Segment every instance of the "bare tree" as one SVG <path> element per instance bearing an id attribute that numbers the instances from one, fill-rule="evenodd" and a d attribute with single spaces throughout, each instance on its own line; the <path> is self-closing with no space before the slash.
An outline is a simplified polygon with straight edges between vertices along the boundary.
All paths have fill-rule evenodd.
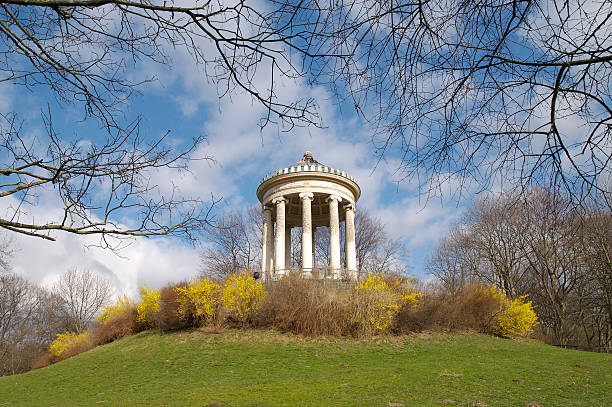
<path id="1" fill-rule="evenodd" d="M 530 285 L 529 294 L 534 303 L 538 305 L 538 314 L 543 328 L 553 339 L 555 343 L 562 346 L 575 345 L 577 317 L 580 312 L 575 300 L 579 289 L 584 281 L 584 271 L 582 267 L 581 251 L 578 242 L 580 222 L 574 220 L 575 213 L 569 200 L 560 197 L 543 190 L 539 190 L 531 194 L 529 200 L 525 202 L 526 209 L 522 220 L 528 228 L 520 240 L 530 276 Z"/>
<path id="2" fill-rule="evenodd" d="M 512 193 L 507 193 L 499 195 L 490 195 L 479 199 L 467 209 L 463 222 L 469 226 L 469 231 L 466 236 L 468 240 L 468 244 L 478 255 L 481 261 L 473 270 L 479 278 L 497 286 L 509 296 L 514 297 L 523 291 L 526 278 L 526 266 L 523 252 L 521 249 L 522 237 L 526 235 L 528 223 L 524 220 L 525 204 L 521 199 L 520 194 Z M 536 196 L 528 193 L 526 199 L 531 200 Z"/>
<path id="3" fill-rule="evenodd" d="M 481 263 L 477 252 L 471 245 L 471 239 L 468 230 L 456 227 L 450 230 L 437 246 L 427 261 L 425 267 L 426 271 L 435 277 L 445 290 L 453 294 L 465 287 L 467 284 L 477 279 L 479 267 Z"/>
<path id="4" fill-rule="evenodd" d="M 111 284 L 108 280 L 89 270 L 83 271 L 72 269 L 61 275 L 54 287 L 54 291 L 63 302 L 72 324 L 71 330 L 81 332 L 88 328 L 88 327 L 102 308 L 111 298 L 113 291 Z"/>
<path id="5" fill-rule="evenodd" d="M 387 237 L 385 229 L 385 224 L 379 219 L 373 218 L 367 210 L 360 207 L 356 210 L 355 217 L 356 240 L 355 244 L 356 248 L 357 267 L 360 272 L 363 268 L 368 269 L 369 261 L 380 248 Z"/>
<path id="6" fill-rule="evenodd" d="M 612 352 L 612 212 L 600 203 L 599 205 L 592 205 L 587 212 L 584 226 L 579 236 L 580 240 L 580 247 L 584 260 L 584 268 L 586 275 L 585 288 L 579 297 L 585 335 L 591 348 L 601 351 Z"/>
<path id="7" fill-rule="evenodd" d="M 138 132 L 137 123 L 127 130 L 108 137 L 99 144 L 86 143 L 77 138 L 71 141 L 60 138 L 48 123 L 48 148 L 42 150 L 39 145 L 43 140 L 27 140 L 11 116 L 7 129 L 0 124 L 0 143 L 3 152 L 0 156 L 0 174 L 4 175 L 0 188 L 0 198 L 14 198 L 5 216 L 0 217 L 0 229 L 55 241 L 54 232 L 65 232 L 82 235 L 99 235 L 101 246 L 114 248 L 121 244 L 116 241 L 108 240 L 108 236 L 123 237 L 166 235 L 193 238 L 208 223 L 209 213 L 214 202 L 206 203 L 197 198 L 180 197 L 179 191 L 164 195 L 151 179 L 160 168 L 169 168 L 179 170 L 185 169 L 190 160 L 198 158 L 192 155 L 202 139 L 195 139 L 186 150 L 177 152 L 165 142 L 167 135 L 155 140 L 148 140 Z M 61 209 L 56 215 L 50 213 L 45 220 L 34 217 L 29 211 L 45 192 L 55 196 Z"/>
<path id="8" fill-rule="evenodd" d="M 356 247 L 357 271 L 380 273 L 387 273 L 406 274 L 408 270 L 406 265 L 407 257 L 407 251 L 401 239 L 394 239 L 389 236 L 386 230 L 386 226 L 381 219 L 373 217 L 367 209 L 358 208 L 355 213 Z M 329 264 L 330 258 L 329 231 L 328 227 L 318 227 L 315 233 L 315 244 L 316 264 Z M 341 247 L 344 247 L 344 239 L 345 235 L 341 230 Z M 341 256 L 341 265 L 345 267 L 345 256 Z M 344 223 L 340 227 L 344 229 Z"/>
<path id="9" fill-rule="evenodd" d="M 67 321 L 63 312 L 63 304 L 54 296 L 45 290 L 35 286 L 22 277 L 12 273 L 0 273 L 0 376 L 22 373 L 29 370 L 36 359 L 47 350 L 50 343 L 55 337 L 56 333 L 65 331 Z"/>
<path id="10" fill-rule="evenodd" d="M 406 276 L 410 269 L 408 263 L 408 252 L 404 243 L 399 239 L 394 239 L 387 237 L 382 243 L 378 250 L 373 253 L 372 257 L 366 259 L 366 270 L 376 273 L 385 273 Z"/>
<path id="11" fill-rule="evenodd" d="M 527 294 L 534 304 L 541 323 L 541 330 L 554 344 L 600 351 L 610 351 L 612 324 L 610 309 L 611 270 L 608 253 L 612 244 L 610 229 L 611 212 L 604 201 L 590 207 L 576 207 L 568 197 L 543 189 L 532 189 L 521 195 L 514 192 L 490 196 L 475 202 L 467 211 L 459 227 L 453 229 L 437 248 L 428 264 L 428 270 L 442 282 L 443 287 L 451 291 L 462 287 L 465 282 L 472 280 L 495 285 L 513 297 Z"/>
<path id="12" fill-rule="evenodd" d="M 1 273 L 0 276 L 0 359 L 2 362 L 0 366 L 0 375 L 14 374 L 21 371 L 18 363 L 19 353 L 18 349 L 28 334 L 28 321 L 35 313 L 36 302 L 32 288 L 26 280 L 19 276 L 13 274 Z"/>
<path id="13" fill-rule="evenodd" d="M 71 329 L 72 321 L 67 316 L 64 301 L 52 292 L 36 286 L 22 277 L 12 273 L 0 273 L 0 376 L 22 373 L 30 370 L 31 366 L 43 353 L 47 351 L 50 343 L 56 338 L 56 334 Z"/>
<path id="14" fill-rule="evenodd" d="M 329 227 L 321 226 L 316 228 L 314 232 L 314 265 L 319 268 L 330 264 L 331 256 L 329 238 L 330 238 L 329 231 Z M 340 237 L 344 234 L 340 233 Z"/>
<path id="15" fill-rule="evenodd" d="M 32 284 L 24 278 L 6 269 L 0 271 L 0 376 L 22 373 L 30 370 L 33 363 L 45 352 L 57 333 L 65 331 L 72 328 L 73 322 L 66 312 L 65 303 L 59 296 L 45 289 Z M 7 240 L 6 245 L 0 247 L 0 259 L 7 265 L 12 254 L 11 245 Z"/>
<path id="16" fill-rule="evenodd" d="M 258 268 L 261 255 L 261 233 L 260 229 L 261 217 L 254 215 L 254 211 L 250 210 L 246 215 L 241 212 L 231 210 L 222 214 L 217 220 L 215 226 L 207 229 L 205 247 L 201 254 L 201 274 L 209 276 L 221 277 L 245 268 L 250 269 Z"/>
<path id="17" fill-rule="evenodd" d="M 358 271 L 365 271 L 377 273 L 390 273 L 403 275 L 408 273 L 407 256 L 407 249 L 403 243 L 402 239 L 390 237 L 382 220 L 371 215 L 367 209 L 362 208 L 358 208 L 355 213 L 356 247 L 357 267 Z"/>

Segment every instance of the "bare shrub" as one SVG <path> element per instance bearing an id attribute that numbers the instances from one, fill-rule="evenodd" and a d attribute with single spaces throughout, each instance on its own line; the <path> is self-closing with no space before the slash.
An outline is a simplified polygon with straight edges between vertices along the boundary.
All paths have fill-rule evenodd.
<path id="1" fill-rule="evenodd" d="M 137 311 L 135 306 L 131 306 L 131 307 L 114 316 L 105 322 L 97 326 L 92 333 L 92 341 L 96 346 L 110 342 L 132 334 L 138 332 L 139 328 L 139 324 L 137 322 Z"/>
<path id="2" fill-rule="evenodd" d="M 137 321 L 137 310 L 135 305 L 132 305 L 116 313 L 111 317 L 100 323 L 93 329 L 87 332 L 87 340 L 80 341 L 66 348 L 59 356 L 48 351 L 39 356 L 30 367 L 33 369 L 41 368 L 90 350 L 99 345 L 105 344 L 121 338 L 138 332 L 140 326 Z"/>
<path id="3" fill-rule="evenodd" d="M 31 369 L 36 369 L 48 366 L 52 364 L 58 362 L 57 357 L 50 352 L 46 352 L 39 356 L 40 357 L 34 361 L 31 367 Z"/>
<path id="4" fill-rule="evenodd" d="M 81 341 L 65 350 L 58 358 L 57 361 L 61 361 L 72 357 L 77 355 L 88 351 L 94 348 L 96 345 L 90 336 L 87 340 Z"/>
<path id="5" fill-rule="evenodd" d="M 501 308 L 500 300 L 489 287 L 478 284 L 469 284 L 453 293 L 446 291 L 432 291 L 420 299 L 418 307 L 406 306 L 402 307 L 396 317 L 393 330 L 397 333 L 419 332 L 425 330 L 437 330 L 452 331 L 471 330 L 489 334 L 493 333 L 493 325 L 495 317 Z"/>
<path id="6" fill-rule="evenodd" d="M 297 274 L 290 274 L 271 285 L 269 294 L 254 319 L 255 325 L 273 328 L 307 336 L 330 335 L 347 335 L 350 330 L 350 318 L 348 307 L 349 291 L 339 286 L 327 285 L 322 281 L 302 278 Z"/>
<path id="7" fill-rule="evenodd" d="M 451 318 L 449 325 L 450 329 L 473 329 L 483 333 L 491 333 L 493 319 L 502 306 L 499 299 L 490 288 L 482 285 L 473 284 L 466 287 L 457 298 L 457 302 L 449 314 Z M 451 299 L 448 303 L 452 303 Z"/>
<path id="8" fill-rule="evenodd" d="M 58 356 L 49 351 L 44 353 L 32 364 L 31 368 L 36 369 L 44 367 L 67 359 L 90 350 L 97 346 L 94 342 L 92 336 L 88 340 L 82 341 L 69 347 Z"/>
<path id="9" fill-rule="evenodd" d="M 49 347 L 49 352 L 50 356 L 44 355 L 34 362 L 33 368 L 46 366 L 46 365 L 64 360 L 90 350 L 96 346 L 89 331 L 81 333 L 69 332 L 69 331 L 62 334 L 57 334 L 56 338 Z"/>
<path id="10" fill-rule="evenodd" d="M 182 282 L 177 284 L 171 284 L 161 289 L 160 296 L 160 310 L 157 316 L 157 327 L 162 330 L 167 331 L 183 329 L 197 326 L 197 320 L 194 315 L 190 314 L 183 315 L 183 318 L 179 314 L 180 303 L 176 289 L 185 287 L 189 284 L 186 282 Z"/>
<path id="11" fill-rule="evenodd" d="M 435 322 L 444 304 L 440 296 L 426 295 L 420 302 L 418 307 L 402 307 L 396 316 L 393 327 L 393 332 L 402 334 L 429 330 L 434 330 Z"/>

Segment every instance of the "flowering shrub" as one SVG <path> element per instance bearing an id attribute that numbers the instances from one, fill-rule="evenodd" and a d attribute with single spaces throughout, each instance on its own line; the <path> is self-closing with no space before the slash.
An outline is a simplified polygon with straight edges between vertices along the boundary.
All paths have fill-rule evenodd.
<path id="1" fill-rule="evenodd" d="M 366 320 L 375 332 L 381 332 L 387 330 L 396 314 L 399 310 L 401 305 L 415 305 L 423 294 L 416 292 L 410 283 L 413 279 L 394 278 L 390 278 L 383 275 L 370 273 L 367 278 L 361 281 L 355 288 L 353 294 L 353 298 L 355 313 L 353 317 L 353 322 L 361 322 Z"/>
<path id="2" fill-rule="evenodd" d="M 96 322 L 105 323 L 114 318 L 129 311 L 133 306 L 132 302 L 128 299 L 126 295 L 118 297 L 116 303 L 103 307 L 103 313 L 96 318 Z"/>
<path id="3" fill-rule="evenodd" d="M 508 298 L 504 292 L 496 288 L 493 288 L 497 297 L 501 303 L 501 312 L 496 316 L 494 330 L 498 335 L 506 337 L 514 335 L 524 335 L 532 331 L 534 327 L 538 324 L 537 320 L 538 318 L 533 308 L 531 301 L 525 301 L 527 295 L 522 296 L 515 299 Z"/>
<path id="4" fill-rule="evenodd" d="M 416 291 L 410 282 L 415 279 L 413 277 L 409 279 L 400 279 L 402 278 L 396 280 L 395 285 L 401 287 L 401 300 L 402 304 L 414 306 L 417 305 L 419 298 L 423 296 L 424 294 Z"/>
<path id="5" fill-rule="evenodd" d="M 90 336 L 88 332 L 83 333 L 79 334 L 72 332 L 67 332 L 63 334 L 57 334 L 57 338 L 52 342 L 49 348 L 50 352 L 57 357 L 60 357 L 64 353 L 70 349 L 83 344 L 89 341 Z"/>
<path id="6" fill-rule="evenodd" d="M 247 321 L 261 305 L 266 295 L 263 284 L 254 280 L 246 270 L 245 272 L 233 274 L 228 277 L 225 283 L 222 294 L 222 304 L 228 312 L 231 317 L 239 321 L 244 325 Z"/>
<path id="7" fill-rule="evenodd" d="M 154 290 L 149 289 L 146 285 L 140 287 L 141 300 L 137 307 L 137 322 L 147 326 L 154 326 L 154 319 L 156 315 L 160 310 L 160 306 L 159 302 L 160 298 L 160 291 L 156 289 Z"/>
<path id="8" fill-rule="evenodd" d="M 175 291 L 177 295 L 177 300 L 179 304 L 177 312 L 180 317 L 184 319 L 192 317 L 198 322 L 202 322 L 214 318 L 217 314 L 219 306 L 221 302 L 221 288 L 219 284 L 209 279 L 203 279 L 194 281 L 185 287 L 176 287 Z"/>

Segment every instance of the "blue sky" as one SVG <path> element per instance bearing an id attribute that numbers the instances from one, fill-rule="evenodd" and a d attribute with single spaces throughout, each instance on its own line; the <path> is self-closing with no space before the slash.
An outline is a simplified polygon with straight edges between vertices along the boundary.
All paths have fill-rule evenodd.
<path id="1" fill-rule="evenodd" d="M 282 84 L 278 90 L 279 95 L 288 99 L 308 95 L 317 101 L 324 127 L 297 127 L 289 131 L 273 124 L 261 129 L 258 125 L 266 110 L 247 96 L 238 92 L 219 100 L 215 88 L 189 58 L 178 52 L 172 68 L 153 65 L 135 66 L 132 76 L 154 75 L 159 79 L 140 88 L 142 94 L 125 106 L 124 114 L 127 119 L 143 114 L 143 130 L 153 138 L 171 130 L 171 141 L 179 146 L 194 136 L 203 135 L 208 139 L 195 154 L 212 156 L 215 161 L 194 161 L 187 172 L 161 171 L 154 178 L 162 190 L 168 190 L 173 185 L 178 186 L 183 194 L 191 196 L 223 198 L 218 210 L 228 206 L 245 208 L 257 202 L 255 191 L 261 178 L 271 171 L 289 166 L 301 158 L 304 151 L 311 150 L 315 158 L 326 165 L 346 171 L 357 179 L 362 189 L 362 195 L 357 205 L 368 209 L 371 214 L 384 222 L 390 235 L 405 241 L 413 274 L 421 278 L 428 278 L 423 269 L 424 262 L 450 225 L 457 221 L 463 208 L 471 198 L 469 189 L 459 199 L 455 194 L 459 179 L 445 183 L 441 196 L 428 198 L 419 194 L 416 179 L 405 179 L 397 172 L 400 162 L 392 149 L 383 161 L 379 161 L 371 144 L 372 129 L 348 108 L 339 109 L 325 89 L 306 85 L 298 80 Z M 93 241 L 83 237 L 56 233 L 56 243 L 25 236 L 12 236 L 17 253 L 12 260 L 13 269 L 33 281 L 48 285 L 69 268 L 89 269 L 99 272 L 113 281 L 119 293 L 135 294 L 140 283 L 156 287 L 196 276 L 199 265 L 198 253 L 200 249 L 179 240 L 160 239 L 138 239 L 118 254 L 88 246 Z M 54 112 L 54 121 L 63 137 L 79 136 L 84 139 L 94 139 L 102 134 L 96 123 L 91 121 L 81 123 L 83 106 L 59 104 L 43 87 L 26 92 L 25 88 L 3 84 L 0 88 L 0 106 L 3 111 L 17 111 L 25 121 L 24 129 L 28 134 L 45 139 L 40 117 L 48 102 Z M 35 205 L 26 210 L 33 219 L 42 219 L 60 208 L 52 191 L 43 191 Z M 12 203 L 5 199 L 0 209 L 4 210 Z"/>

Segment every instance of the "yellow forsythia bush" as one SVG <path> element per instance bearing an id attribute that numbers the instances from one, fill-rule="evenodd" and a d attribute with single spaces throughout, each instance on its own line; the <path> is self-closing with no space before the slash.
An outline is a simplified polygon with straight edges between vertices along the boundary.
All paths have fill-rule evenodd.
<path id="1" fill-rule="evenodd" d="M 416 292 L 410 283 L 414 279 L 392 278 L 379 274 L 370 273 L 367 278 L 361 281 L 355 288 L 353 294 L 353 300 L 355 313 L 353 317 L 353 322 L 357 322 L 366 320 L 374 332 L 381 332 L 386 330 L 390 326 L 393 319 L 402 305 L 415 305 L 423 294 Z"/>
<path id="2" fill-rule="evenodd" d="M 495 321 L 494 330 L 498 335 L 506 337 L 516 335 L 524 335 L 532 331 L 534 327 L 538 324 L 538 318 L 533 308 L 531 301 L 525 301 L 527 295 L 521 296 L 515 299 L 508 298 L 504 292 L 496 288 L 492 288 L 495 292 L 496 297 L 500 300 L 502 308 Z"/>
<path id="3" fill-rule="evenodd" d="M 101 323 L 104 323 L 112 319 L 117 316 L 122 314 L 128 311 L 133 305 L 126 295 L 118 297 L 115 303 L 103 307 L 103 312 L 95 320 Z"/>
<path id="4" fill-rule="evenodd" d="M 263 284 L 255 281 L 248 271 L 232 274 L 226 279 L 222 294 L 222 304 L 228 312 L 230 316 L 244 324 L 251 315 L 261 306 L 266 295 Z"/>
<path id="5" fill-rule="evenodd" d="M 192 315 L 200 322 L 202 322 L 213 319 L 217 314 L 221 301 L 221 288 L 219 284 L 209 279 L 194 280 L 188 285 L 184 287 L 179 287 L 175 288 L 179 305 L 177 312 L 180 318 L 187 318 Z"/>
<path id="6" fill-rule="evenodd" d="M 90 337 L 88 332 L 83 333 L 79 334 L 72 332 L 67 332 L 63 334 L 57 334 L 55 339 L 48 348 L 50 352 L 57 357 L 59 357 L 65 352 L 69 349 L 75 346 L 82 344 L 87 341 L 88 341 Z"/>
<path id="7" fill-rule="evenodd" d="M 139 287 L 141 299 L 137 307 L 137 322 L 149 326 L 153 326 L 155 316 L 160 310 L 160 291 L 157 289 L 152 290 L 148 288 L 148 286 L 144 285 Z"/>

